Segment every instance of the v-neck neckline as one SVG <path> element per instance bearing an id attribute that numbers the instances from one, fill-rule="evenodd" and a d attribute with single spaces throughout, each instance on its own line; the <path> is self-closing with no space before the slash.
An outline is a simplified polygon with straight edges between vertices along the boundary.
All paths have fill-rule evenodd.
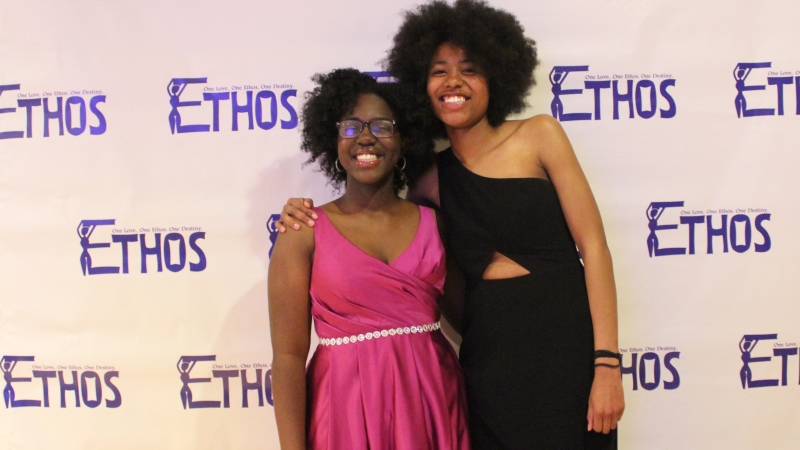
<path id="1" fill-rule="evenodd" d="M 385 262 L 379 258 L 367 252 L 355 244 L 336 228 L 333 222 L 321 206 L 318 208 L 333 230 L 346 242 L 361 253 L 383 265 L 393 267 L 393 264 L 399 260 L 411 249 L 418 239 L 422 225 L 423 218 L 422 215 L 422 207 L 417 205 L 418 213 L 418 223 L 415 231 L 414 236 L 410 242 L 402 252 L 390 262 Z"/>

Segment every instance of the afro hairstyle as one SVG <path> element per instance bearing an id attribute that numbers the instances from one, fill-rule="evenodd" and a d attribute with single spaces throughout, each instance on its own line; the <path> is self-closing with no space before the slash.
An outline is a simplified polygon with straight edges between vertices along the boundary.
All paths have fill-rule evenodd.
<path id="1" fill-rule="evenodd" d="M 318 86 L 305 94 L 305 102 L 301 115 L 303 123 L 301 149 L 311 155 L 306 163 L 319 161 L 320 169 L 326 176 L 333 187 L 338 190 L 346 180 L 347 174 L 336 169 L 336 162 L 338 158 L 338 131 L 336 123 L 353 111 L 361 94 L 374 94 L 386 101 L 394 116 L 397 129 L 401 137 L 401 149 L 407 163 L 402 171 L 396 169 L 394 179 L 394 188 L 397 193 L 408 183 L 412 183 L 433 164 L 434 156 L 434 141 L 428 131 L 431 125 L 425 122 L 428 115 L 419 108 L 419 99 L 409 87 L 396 83 L 378 83 L 375 79 L 352 68 L 334 70 L 326 74 L 316 74 L 311 78 Z"/>
<path id="2" fill-rule="evenodd" d="M 533 40 L 525 36 L 523 27 L 512 14 L 489 6 L 481 0 L 457 0 L 452 6 L 441 0 L 434 0 L 405 13 L 405 19 L 394 39 L 394 43 L 384 62 L 386 69 L 401 82 L 409 85 L 418 93 L 426 93 L 423 101 L 426 111 L 432 111 L 427 96 L 427 80 L 431 61 L 441 44 L 449 43 L 464 50 L 488 81 L 489 99 L 487 118 L 490 125 L 497 128 L 511 114 L 521 112 L 527 105 L 525 99 L 529 90 L 535 83 L 533 72 L 538 64 L 536 44 Z M 441 121 L 428 119 L 434 125 L 433 132 L 437 138 L 445 135 Z"/>

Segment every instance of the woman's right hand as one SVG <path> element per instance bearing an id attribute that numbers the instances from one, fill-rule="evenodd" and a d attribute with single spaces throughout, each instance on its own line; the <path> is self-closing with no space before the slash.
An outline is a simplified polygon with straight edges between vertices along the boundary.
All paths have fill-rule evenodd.
<path id="1" fill-rule="evenodd" d="M 313 206 L 313 200 L 309 198 L 290 198 L 284 206 L 281 215 L 280 220 L 276 222 L 276 227 L 279 232 L 284 233 L 290 227 L 296 230 L 300 230 L 301 224 L 309 225 L 307 226 L 314 227 L 314 220 L 318 219 L 317 214 L 311 209 Z"/>

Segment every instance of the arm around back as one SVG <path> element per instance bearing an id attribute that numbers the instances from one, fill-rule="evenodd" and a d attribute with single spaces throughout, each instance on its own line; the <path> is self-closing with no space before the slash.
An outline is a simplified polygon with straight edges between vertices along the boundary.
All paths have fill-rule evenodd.
<path id="1" fill-rule="evenodd" d="M 318 218 L 315 212 L 311 209 L 314 205 L 313 199 L 307 198 L 289 198 L 283 208 L 280 219 L 276 223 L 276 227 L 280 233 L 285 233 L 288 227 L 296 230 L 300 230 L 302 226 L 307 224 L 310 228 L 314 226 L 314 221 Z"/>
<path id="2" fill-rule="evenodd" d="M 425 171 L 409 188 L 406 197 L 407 200 L 419 205 L 429 206 L 439 208 L 440 206 L 439 194 L 438 175 L 437 165 L 433 164 L 430 168 Z"/>
<path id="3" fill-rule="evenodd" d="M 437 226 L 442 243 L 445 249 L 446 271 L 446 275 L 444 287 L 444 293 L 439 302 L 441 313 L 456 333 L 460 335 L 464 308 L 466 281 L 463 273 L 457 265 L 447 242 L 447 236 L 443 219 L 439 211 L 435 210 Z"/>

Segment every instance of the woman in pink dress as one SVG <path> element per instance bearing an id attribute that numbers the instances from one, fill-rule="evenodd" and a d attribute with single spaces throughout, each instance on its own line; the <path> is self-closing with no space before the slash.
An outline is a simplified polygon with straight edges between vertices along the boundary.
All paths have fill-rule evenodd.
<path id="1" fill-rule="evenodd" d="M 418 116 L 413 116 L 413 97 L 394 84 L 379 83 L 353 69 L 343 69 L 314 77 L 319 86 L 308 95 L 303 111 L 303 150 L 310 153 L 310 161 L 317 161 L 334 186 L 346 185 L 343 197 L 314 210 L 320 216 L 316 227 L 278 236 L 269 268 L 269 307 L 273 355 L 272 375 L 275 412 L 282 449 L 328 449 L 467 450 L 469 446 L 463 377 L 454 351 L 439 330 L 439 300 L 443 293 L 445 272 L 444 252 L 434 210 L 417 206 L 398 197 L 397 192 L 429 166 L 433 147 Z M 306 370 L 312 316 L 320 342 Z"/>

